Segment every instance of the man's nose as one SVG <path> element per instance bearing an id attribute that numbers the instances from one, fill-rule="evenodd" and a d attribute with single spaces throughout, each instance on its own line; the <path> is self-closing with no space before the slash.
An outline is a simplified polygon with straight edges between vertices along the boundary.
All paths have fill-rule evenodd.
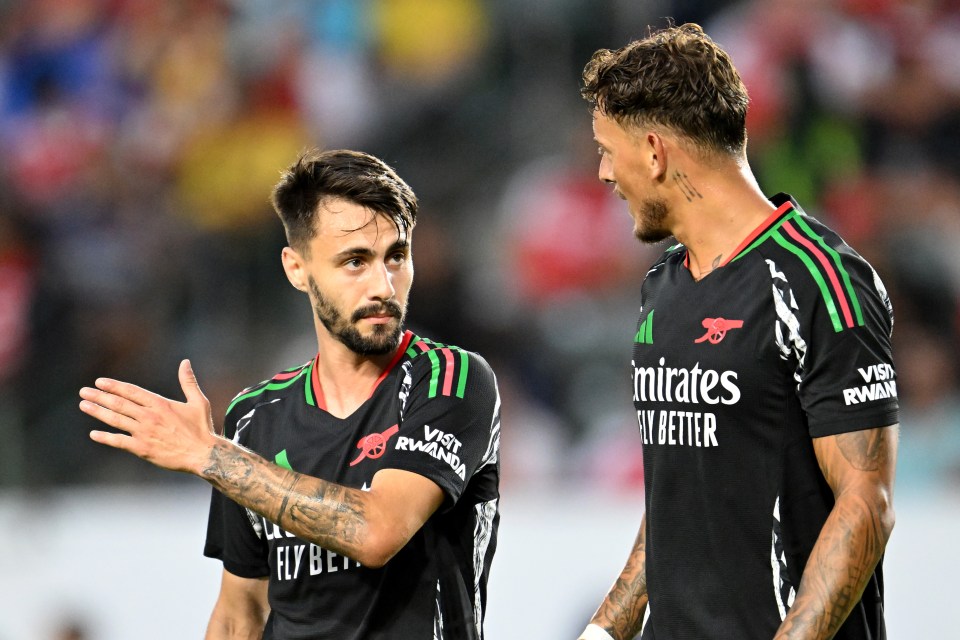
<path id="1" fill-rule="evenodd" d="M 393 274 L 384 262 L 378 262 L 373 269 L 372 275 L 371 288 L 369 292 L 370 297 L 382 300 L 389 300 L 393 298 L 395 294 L 395 289 L 393 285 Z"/>

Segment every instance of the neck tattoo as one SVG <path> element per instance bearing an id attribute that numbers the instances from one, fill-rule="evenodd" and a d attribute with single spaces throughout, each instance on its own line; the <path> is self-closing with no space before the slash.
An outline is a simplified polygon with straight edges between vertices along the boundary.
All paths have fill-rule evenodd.
<path id="1" fill-rule="evenodd" d="M 673 179 L 688 202 L 692 202 L 696 199 L 703 199 L 703 196 L 693 184 L 689 177 L 686 173 L 679 170 L 675 170 L 672 176 Z"/>
<path id="2" fill-rule="evenodd" d="M 698 274 L 696 278 L 698 281 L 719 267 L 723 256 L 721 255 L 716 256 L 712 262 L 710 267 L 706 269 L 700 267 L 698 262 Z"/>

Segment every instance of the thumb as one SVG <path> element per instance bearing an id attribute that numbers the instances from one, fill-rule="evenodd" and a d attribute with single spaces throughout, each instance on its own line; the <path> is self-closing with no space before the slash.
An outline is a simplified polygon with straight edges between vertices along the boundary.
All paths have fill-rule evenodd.
<path id="1" fill-rule="evenodd" d="M 184 359 L 180 364 L 178 374 L 180 384 L 184 394 L 188 403 L 192 403 L 207 400 L 201 390 L 189 359 Z"/>

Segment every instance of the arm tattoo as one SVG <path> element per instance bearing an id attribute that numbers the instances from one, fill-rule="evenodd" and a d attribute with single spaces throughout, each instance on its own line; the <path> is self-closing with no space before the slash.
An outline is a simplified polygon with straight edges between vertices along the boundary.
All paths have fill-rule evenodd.
<path id="1" fill-rule="evenodd" d="M 260 514 L 291 533 L 323 547 L 355 559 L 366 535 L 366 509 L 362 492 L 275 466 L 253 453 L 231 443 L 219 442 L 213 449 L 201 476 L 230 499 Z"/>
<path id="2" fill-rule="evenodd" d="M 877 517 L 862 501 L 856 505 L 846 505 L 839 503 L 828 520 L 804 571 L 800 589 L 795 602 L 777 637 L 785 639 L 832 638 L 857 602 L 887 542 Z"/>
<path id="3" fill-rule="evenodd" d="M 694 198 L 703 199 L 703 196 L 692 183 L 686 173 L 676 170 L 673 174 L 673 179 L 680 189 L 681 193 L 685 196 L 688 202 L 692 202 Z"/>
<path id="4" fill-rule="evenodd" d="M 836 447 L 818 454 L 825 476 L 837 495 L 836 503 L 823 528 L 805 567 L 795 602 L 776 636 L 776 640 L 824 639 L 833 637 L 858 601 L 883 553 L 893 525 L 892 508 L 889 503 L 895 447 L 896 427 L 886 428 L 836 435 Z"/>
<path id="5" fill-rule="evenodd" d="M 865 471 L 878 471 L 886 462 L 887 448 L 883 446 L 882 431 L 875 429 L 842 434 L 837 437 L 839 448 L 845 459 L 858 470 Z"/>
<path id="6" fill-rule="evenodd" d="M 617 640 L 632 640 L 640 630 L 648 599 L 645 566 L 646 544 L 646 523 L 644 519 L 630 555 L 624 568 L 590 622 L 603 628 Z"/>

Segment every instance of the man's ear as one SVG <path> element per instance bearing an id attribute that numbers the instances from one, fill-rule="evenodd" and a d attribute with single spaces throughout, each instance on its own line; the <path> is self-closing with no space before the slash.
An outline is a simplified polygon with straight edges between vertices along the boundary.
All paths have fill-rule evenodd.
<path id="1" fill-rule="evenodd" d="M 667 148 L 662 137 L 658 132 L 652 131 L 648 131 L 645 138 L 646 149 L 649 154 L 649 160 L 648 165 L 651 179 L 656 180 L 660 180 L 667 174 Z"/>
<path id="2" fill-rule="evenodd" d="M 288 279 L 294 288 L 304 292 L 308 292 L 308 276 L 304 259 L 298 252 L 289 246 L 285 246 L 282 250 L 281 255 L 281 260 L 284 271 Z"/>

